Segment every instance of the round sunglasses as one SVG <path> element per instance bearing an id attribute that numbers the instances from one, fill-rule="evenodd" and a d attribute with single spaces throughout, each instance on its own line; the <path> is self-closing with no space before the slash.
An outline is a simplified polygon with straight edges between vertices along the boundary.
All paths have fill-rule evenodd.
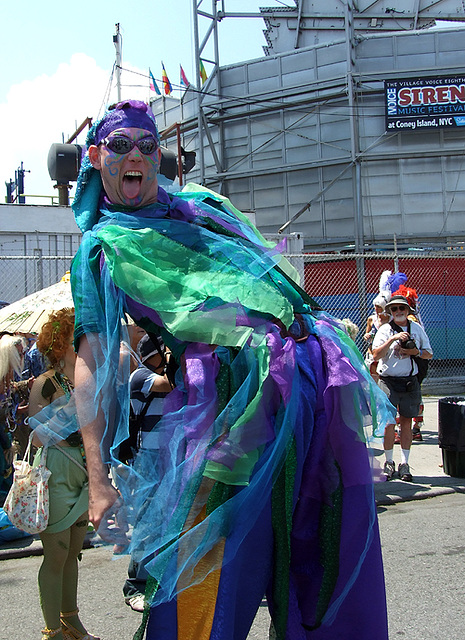
<path id="1" fill-rule="evenodd" d="M 103 144 L 114 153 L 121 155 L 129 153 L 136 145 L 143 155 L 151 155 L 157 150 L 158 144 L 154 137 L 150 136 L 145 137 L 136 141 L 135 141 L 123 136 L 114 136 L 102 140 L 102 144 Z"/>
<path id="2" fill-rule="evenodd" d="M 391 306 L 390 309 L 391 311 L 395 312 L 399 310 L 400 311 L 402 311 L 406 309 L 407 307 L 404 305 L 400 305 L 398 306 Z"/>

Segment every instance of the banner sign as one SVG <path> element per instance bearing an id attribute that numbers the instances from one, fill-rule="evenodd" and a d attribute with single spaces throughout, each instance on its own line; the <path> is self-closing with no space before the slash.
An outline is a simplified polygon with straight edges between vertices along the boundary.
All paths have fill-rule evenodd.
<path id="1" fill-rule="evenodd" d="M 465 77 L 451 76 L 453 77 L 442 77 L 407 79 L 384 82 L 386 114 L 386 130 L 408 130 L 458 127 L 465 126 Z"/>

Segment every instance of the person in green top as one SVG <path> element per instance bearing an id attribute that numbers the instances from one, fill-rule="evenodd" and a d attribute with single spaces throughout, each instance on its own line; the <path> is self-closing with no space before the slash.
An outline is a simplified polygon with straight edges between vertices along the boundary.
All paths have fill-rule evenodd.
<path id="1" fill-rule="evenodd" d="M 67 640 L 71 639 L 98 640 L 95 636 L 88 634 L 80 620 L 77 606 L 78 558 L 81 552 L 88 524 L 88 493 L 84 451 L 81 435 L 76 431 L 47 449 L 46 465 L 51 473 L 49 480 L 49 517 L 48 526 L 40 535 L 44 553 L 38 577 L 41 606 L 46 625 L 43 631 L 42 640 Z M 48 321 L 43 325 L 37 341 L 38 350 L 47 358 L 50 368 L 34 380 L 29 399 L 29 417 L 37 416 L 59 398 L 69 401 L 74 385 L 74 369 L 76 357 L 72 344 L 74 324 L 74 310 L 62 309 L 51 314 Z M 41 447 L 36 454 L 36 461 L 40 460 L 42 451 Z M 35 433 L 35 444 L 41 445 Z"/>

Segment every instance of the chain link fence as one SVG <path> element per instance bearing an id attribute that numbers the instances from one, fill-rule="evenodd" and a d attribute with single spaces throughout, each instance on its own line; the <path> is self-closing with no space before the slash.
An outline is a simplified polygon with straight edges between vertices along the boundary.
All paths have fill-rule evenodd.
<path id="1" fill-rule="evenodd" d="M 0 256 L 0 302 L 11 303 L 42 289 L 59 282 L 65 273 L 70 267 L 73 256 L 44 256 L 39 249 L 33 256 Z"/>
<path id="2" fill-rule="evenodd" d="M 418 304 L 421 320 L 430 340 L 434 354 L 424 386 L 426 392 L 429 387 L 465 384 L 465 252 L 451 251 L 428 253 L 420 251 L 410 251 L 405 253 L 349 254 L 308 254 L 287 256 L 300 273 L 301 281 L 306 291 L 324 310 L 341 319 L 349 318 L 360 329 L 355 342 L 363 355 L 366 351 L 366 345 L 363 338 L 368 316 L 374 312 L 373 301 L 379 291 L 379 280 L 383 271 L 402 272 L 408 276 L 407 286 L 415 288 L 419 296 Z"/>
<path id="3" fill-rule="evenodd" d="M 386 253 L 368 254 L 303 254 L 287 256 L 301 276 L 301 283 L 309 295 L 324 309 L 340 319 L 349 318 L 360 330 L 355 342 L 363 355 L 367 351 L 363 337 L 368 316 L 373 313 L 373 301 L 379 290 L 379 279 L 384 270 L 399 271 L 408 275 L 407 285 L 417 290 L 421 319 L 431 342 L 434 353 L 428 376 L 424 384 L 425 389 L 439 381 L 445 385 L 449 384 L 465 383 L 465 253 L 456 251 L 428 253 L 414 251 L 403 254 Z M 73 256 L 44 256 L 39 253 L 33 256 L 0 256 L 0 300 L 10 303 L 59 281 L 70 266 Z"/>

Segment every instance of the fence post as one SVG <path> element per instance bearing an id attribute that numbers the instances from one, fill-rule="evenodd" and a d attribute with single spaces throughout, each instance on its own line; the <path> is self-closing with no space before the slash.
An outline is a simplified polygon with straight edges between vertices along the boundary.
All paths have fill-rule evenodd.
<path id="1" fill-rule="evenodd" d="M 43 287 L 43 268 L 42 249 L 36 248 L 34 251 L 34 256 L 37 258 L 36 263 L 36 290 L 41 290 Z"/>

